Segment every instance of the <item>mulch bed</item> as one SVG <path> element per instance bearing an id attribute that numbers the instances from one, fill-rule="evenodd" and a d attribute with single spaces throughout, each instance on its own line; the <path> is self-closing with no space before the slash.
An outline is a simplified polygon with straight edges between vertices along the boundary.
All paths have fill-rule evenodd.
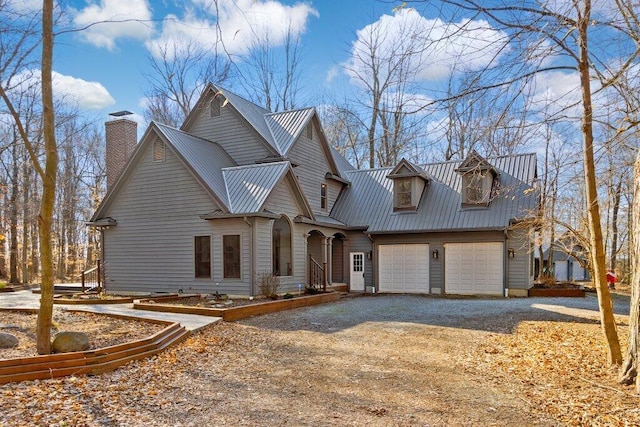
<path id="1" fill-rule="evenodd" d="M 94 349 L 106 347 L 129 341 L 133 341 L 146 338 L 162 330 L 166 325 L 153 323 L 142 320 L 134 320 L 117 318 L 110 316 L 90 313 L 72 312 L 58 309 L 54 309 L 52 336 L 59 331 L 69 331 L 84 332 L 89 335 L 90 349 Z M 0 310 L 0 332 L 10 333 L 19 339 L 19 344 L 16 348 L 0 349 L 0 359 L 6 359 L 37 356 L 36 345 L 36 330 L 37 314 L 28 312 L 4 310 Z"/>

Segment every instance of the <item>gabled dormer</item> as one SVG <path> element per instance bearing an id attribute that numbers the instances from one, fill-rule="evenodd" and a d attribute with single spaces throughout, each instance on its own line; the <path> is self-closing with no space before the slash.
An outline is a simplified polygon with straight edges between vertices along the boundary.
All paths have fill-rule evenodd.
<path id="1" fill-rule="evenodd" d="M 494 183 L 499 174 L 496 168 L 474 150 L 472 150 L 461 164 L 455 171 L 461 175 L 462 180 L 461 193 L 461 204 L 463 208 L 480 207 L 488 207 L 491 200 L 491 196 Z"/>
<path id="2" fill-rule="evenodd" d="M 420 202 L 424 189 L 429 185 L 429 178 L 425 172 L 420 168 L 403 158 L 396 166 L 387 177 L 393 181 L 393 208 L 394 212 L 410 211 L 416 211 Z"/>

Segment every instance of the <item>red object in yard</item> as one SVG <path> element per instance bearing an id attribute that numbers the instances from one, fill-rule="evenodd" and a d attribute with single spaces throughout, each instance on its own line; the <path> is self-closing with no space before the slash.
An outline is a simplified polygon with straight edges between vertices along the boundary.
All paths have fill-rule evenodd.
<path id="1" fill-rule="evenodd" d="M 615 288 L 615 284 L 617 281 L 617 275 L 612 270 L 608 270 L 606 276 L 607 282 L 610 288 Z"/>

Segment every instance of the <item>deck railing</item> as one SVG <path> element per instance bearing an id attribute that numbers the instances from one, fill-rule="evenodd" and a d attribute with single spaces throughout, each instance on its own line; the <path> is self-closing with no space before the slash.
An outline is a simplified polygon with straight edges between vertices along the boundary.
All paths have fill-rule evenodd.
<path id="1" fill-rule="evenodd" d="M 88 289 L 102 290 L 102 274 L 101 263 L 98 259 L 97 266 L 90 269 L 82 272 L 81 276 L 81 280 L 82 290 L 84 292 Z"/>

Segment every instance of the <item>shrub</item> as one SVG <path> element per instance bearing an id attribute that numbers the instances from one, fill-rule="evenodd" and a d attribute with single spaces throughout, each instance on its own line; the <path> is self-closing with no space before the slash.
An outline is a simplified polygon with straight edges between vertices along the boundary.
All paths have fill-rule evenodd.
<path id="1" fill-rule="evenodd" d="M 315 295 L 319 293 L 319 291 L 316 287 L 312 286 L 305 286 L 305 294 L 311 295 Z"/>
<path id="2" fill-rule="evenodd" d="M 287 293 L 282 297 L 285 299 L 292 299 L 294 297 L 291 293 Z"/>
<path id="3" fill-rule="evenodd" d="M 278 295 L 278 291 L 280 286 L 280 281 L 279 277 L 274 275 L 271 273 L 261 273 L 259 276 L 259 287 L 262 294 L 266 297 L 273 299 L 277 299 Z"/>

